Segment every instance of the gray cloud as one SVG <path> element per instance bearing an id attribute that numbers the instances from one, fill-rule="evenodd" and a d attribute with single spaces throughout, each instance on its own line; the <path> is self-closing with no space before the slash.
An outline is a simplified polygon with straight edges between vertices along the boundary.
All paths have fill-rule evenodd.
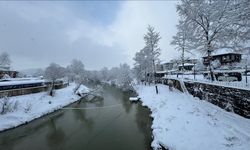
<path id="1" fill-rule="evenodd" d="M 135 52 L 143 48 L 144 43 L 143 39 L 143 35 L 146 31 L 147 24 L 155 26 L 157 30 L 161 32 L 162 39 L 161 44 L 163 51 L 162 59 L 170 59 L 177 56 L 177 53 L 172 46 L 169 45 L 171 38 L 176 33 L 175 25 L 177 22 L 177 16 L 175 10 L 175 2 L 151 2 L 145 1 L 141 2 L 133 1 L 125 1 L 122 5 L 116 15 L 112 22 L 107 24 L 102 24 L 88 20 L 83 15 L 75 14 L 74 9 L 58 2 L 0 2 L 0 51 L 7 51 L 11 56 L 13 63 L 12 65 L 14 69 L 21 69 L 42 67 L 46 67 L 50 62 L 55 62 L 65 66 L 74 58 L 81 59 L 88 69 L 99 69 L 105 66 L 110 67 L 116 66 L 120 63 L 128 62 L 129 64 L 133 64 L 132 58 Z"/>

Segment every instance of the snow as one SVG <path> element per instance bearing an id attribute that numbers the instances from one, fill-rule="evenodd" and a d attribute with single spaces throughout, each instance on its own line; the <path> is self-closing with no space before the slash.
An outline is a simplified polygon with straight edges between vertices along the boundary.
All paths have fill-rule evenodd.
<path id="1" fill-rule="evenodd" d="M 77 93 L 81 94 L 79 93 L 85 93 L 90 92 L 89 88 L 83 85 L 80 85 L 80 86 L 76 92 Z"/>
<path id="2" fill-rule="evenodd" d="M 0 86 L 13 85 L 26 84 L 39 83 L 43 82 L 42 83 L 46 80 L 40 80 L 36 79 L 32 80 L 33 79 L 29 80 L 18 80 L 8 81 L 4 81 L 0 82 Z"/>
<path id="3" fill-rule="evenodd" d="M 13 104 L 17 102 L 18 103 L 17 108 L 12 111 L 5 114 L 0 115 L 0 131 L 2 131 L 8 129 L 13 128 L 31 121 L 44 115 L 48 114 L 57 110 L 78 100 L 79 100 L 79 97 L 73 93 L 73 89 L 75 86 L 75 84 L 71 84 L 67 87 L 62 89 L 56 90 L 54 98 L 50 96 L 46 93 L 48 92 L 43 92 L 34 94 L 24 95 L 20 96 L 10 97 L 9 101 Z M 82 85 L 81 90 L 85 89 L 86 91 L 87 87 L 83 86 Z M 2 99 L 0 99 L 0 102 L 2 102 Z"/>
<path id="4" fill-rule="evenodd" d="M 230 53 L 236 54 L 240 54 L 242 53 L 238 53 L 231 49 L 225 48 L 220 48 L 222 49 L 218 49 L 212 52 L 213 57 L 214 56 L 228 54 L 232 54 Z"/>
<path id="5" fill-rule="evenodd" d="M 75 93 L 80 96 L 83 97 L 86 93 L 90 92 L 90 89 L 87 87 L 83 85 L 80 85 L 80 86 Z"/>
<path id="6" fill-rule="evenodd" d="M 156 71 L 156 73 L 167 73 L 167 71 Z"/>
<path id="7" fill-rule="evenodd" d="M 130 97 L 129 100 L 132 101 L 136 101 L 140 99 L 139 97 Z"/>
<path id="8" fill-rule="evenodd" d="M 159 93 L 157 96 L 155 93 L 155 88 L 152 86 L 137 85 L 135 88 L 141 99 L 143 106 L 147 106 L 152 112 L 153 122 L 152 126 L 153 132 L 153 141 L 151 145 L 154 149 L 156 149 L 163 145 L 167 147 L 171 150 L 201 150 L 199 149 L 208 150 L 214 149 L 227 150 L 249 150 L 250 144 L 250 120 L 247 119 L 235 114 L 226 111 L 206 101 L 203 101 L 193 97 L 191 95 L 182 93 L 176 90 L 172 91 L 169 91 L 168 87 L 164 85 L 158 85 Z"/>
<path id="9" fill-rule="evenodd" d="M 184 63 L 184 66 L 194 66 L 194 64 L 192 63 Z M 181 64 L 177 66 L 181 67 L 183 65 Z"/>

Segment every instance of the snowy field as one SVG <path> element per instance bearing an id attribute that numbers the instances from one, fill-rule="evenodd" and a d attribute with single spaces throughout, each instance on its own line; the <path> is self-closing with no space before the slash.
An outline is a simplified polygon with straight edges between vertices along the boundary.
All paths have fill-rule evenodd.
<path id="1" fill-rule="evenodd" d="M 243 150 L 249 150 L 250 146 L 250 120 L 224 110 L 208 102 L 200 100 L 192 96 L 180 92 L 176 90 L 172 91 L 169 91 L 168 87 L 164 85 L 158 85 L 159 90 L 159 94 L 156 96 L 154 86 L 149 86 L 139 85 L 135 87 L 141 99 L 143 105 L 148 107 L 152 111 L 153 123 L 152 127 L 153 131 L 153 135 L 154 139 L 151 145 L 154 149 L 158 149 L 160 144 L 165 146 L 172 150 Z"/>
<path id="2" fill-rule="evenodd" d="M 58 90 L 56 90 L 55 95 L 54 97 L 49 96 L 47 92 L 38 93 L 19 96 L 11 97 L 8 99 L 10 107 L 12 107 L 9 112 L 7 112 L 4 114 L 0 114 L 0 131 L 15 127 L 33 120 L 42 116 L 50 113 L 78 100 L 80 98 L 73 93 L 73 89 L 75 86 L 75 84 L 71 84 L 71 85 L 65 88 Z M 84 89 L 88 90 L 88 88 L 86 87 L 82 87 L 80 88 L 81 92 Z M 3 103 L 3 99 L 0 99 L 0 103 Z"/>

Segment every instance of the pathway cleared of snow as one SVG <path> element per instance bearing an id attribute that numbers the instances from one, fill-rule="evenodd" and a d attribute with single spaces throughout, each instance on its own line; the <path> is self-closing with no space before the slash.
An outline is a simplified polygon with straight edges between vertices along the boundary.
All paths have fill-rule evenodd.
<path id="1" fill-rule="evenodd" d="M 62 89 L 56 90 L 55 95 L 54 97 L 49 96 L 47 92 L 38 93 L 12 97 L 11 96 L 8 100 L 11 105 L 11 107 L 13 107 L 11 112 L 7 112 L 6 114 L 0 114 L 0 131 L 2 131 L 8 129 L 13 128 L 31 121 L 42 116 L 50 113 L 55 111 L 80 99 L 80 97 L 74 94 L 73 91 L 75 84 L 71 84 L 71 85 L 67 87 Z M 88 87 L 83 86 L 78 89 L 81 90 L 85 89 L 84 90 L 88 91 Z M 0 99 L 1 104 L 3 101 L 3 99 Z"/>
<path id="2" fill-rule="evenodd" d="M 152 127 L 154 139 L 151 146 L 155 149 L 159 148 L 160 144 L 163 145 L 171 150 L 220 150 L 250 150 L 250 120 L 224 110 L 206 101 L 203 101 L 188 94 L 182 93 L 176 90 L 172 91 L 169 91 L 168 86 L 162 85 L 158 85 L 159 90 L 159 94 L 156 96 L 154 86 L 137 85 L 135 88 L 141 99 L 143 105 L 148 107 L 152 111 L 153 123 Z"/>

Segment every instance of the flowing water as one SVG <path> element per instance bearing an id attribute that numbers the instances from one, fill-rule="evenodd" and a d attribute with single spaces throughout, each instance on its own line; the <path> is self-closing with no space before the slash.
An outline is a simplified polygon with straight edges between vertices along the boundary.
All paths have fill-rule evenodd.
<path id="1" fill-rule="evenodd" d="M 8 131 L 0 133 L 0 150 L 144 150 L 151 149 L 150 145 L 152 141 L 151 134 L 151 126 L 152 122 L 149 110 L 138 103 L 133 103 L 129 102 L 130 94 L 123 92 L 116 88 L 108 86 L 104 86 L 103 91 L 103 99 L 95 99 L 94 101 L 88 102 L 84 99 L 56 112 L 36 120 L 30 123 Z"/>

